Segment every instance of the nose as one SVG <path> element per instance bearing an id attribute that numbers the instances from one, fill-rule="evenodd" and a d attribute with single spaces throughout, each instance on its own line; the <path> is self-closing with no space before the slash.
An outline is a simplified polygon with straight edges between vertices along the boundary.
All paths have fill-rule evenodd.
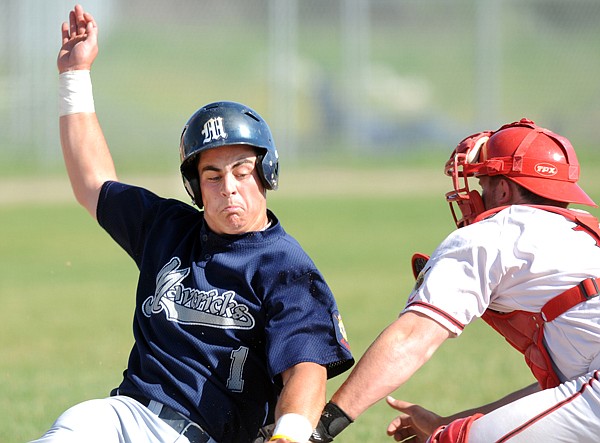
<path id="1" fill-rule="evenodd" d="M 236 184 L 237 185 L 235 177 L 230 172 L 223 177 L 222 184 L 222 192 L 224 196 L 228 196 L 231 195 L 236 194 L 237 188 Z"/>

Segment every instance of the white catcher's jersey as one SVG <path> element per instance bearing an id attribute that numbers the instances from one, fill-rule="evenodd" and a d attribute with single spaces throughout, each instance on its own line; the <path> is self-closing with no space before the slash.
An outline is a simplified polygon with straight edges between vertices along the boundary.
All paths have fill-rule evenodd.
<path id="1" fill-rule="evenodd" d="M 483 314 L 487 308 L 502 312 L 518 310 L 538 312 L 548 300 L 587 278 L 600 276 L 600 248 L 592 236 L 578 228 L 576 224 L 561 215 L 530 207 L 517 205 L 505 209 L 489 218 L 454 231 L 435 250 L 409 297 L 405 311 L 418 311 L 434 319 L 458 336 L 467 324 Z M 545 326 L 545 342 L 561 381 L 572 379 L 600 367 L 600 296 L 574 307 Z"/>

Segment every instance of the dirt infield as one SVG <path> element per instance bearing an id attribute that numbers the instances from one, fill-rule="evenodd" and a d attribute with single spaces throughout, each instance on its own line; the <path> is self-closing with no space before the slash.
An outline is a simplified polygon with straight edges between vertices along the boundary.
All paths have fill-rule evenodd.
<path id="1" fill-rule="evenodd" d="M 339 196 L 348 195 L 382 197 L 380 196 L 438 194 L 442 196 L 450 187 L 450 180 L 439 171 L 429 170 L 368 170 L 318 169 L 307 171 L 289 171 L 281 174 L 279 191 L 271 194 L 270 198 L 293 198 L 323 195 Z M 58 203 L 75 201 L 68 180 L 66 176 L 30 177 L 0 179 L 0 205 L 44 203 Z M 180 175 L 122 176 L 121 181 L 143 186 L 163 196 L 185 200 L 189 200 L 183 188 Z"/>

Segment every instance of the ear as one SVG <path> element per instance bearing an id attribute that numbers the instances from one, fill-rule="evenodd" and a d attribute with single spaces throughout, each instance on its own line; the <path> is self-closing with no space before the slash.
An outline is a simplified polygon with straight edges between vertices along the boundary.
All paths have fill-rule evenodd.
<path id="1" fill-rule="evenodd" d="M 497 194 L 497 200 L 500 205 L 507 205 L 512 204 L 517 193 L 513 182 L 505 178 L 501 178 L 498 182 L 496 190 Z"/>

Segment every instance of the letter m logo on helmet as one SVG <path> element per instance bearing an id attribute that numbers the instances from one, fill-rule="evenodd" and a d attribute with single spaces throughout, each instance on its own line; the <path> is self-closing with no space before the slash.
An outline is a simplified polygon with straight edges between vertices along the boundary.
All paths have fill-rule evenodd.
<path id="1" fill-rule="evenodd" d="M 224 129 L 222 117 L 210 118 L 205 124 L 201 132 L 204 137 L 203 144 L 209 143 L 209 142 L 227 138 L 227 134 Z"/>

